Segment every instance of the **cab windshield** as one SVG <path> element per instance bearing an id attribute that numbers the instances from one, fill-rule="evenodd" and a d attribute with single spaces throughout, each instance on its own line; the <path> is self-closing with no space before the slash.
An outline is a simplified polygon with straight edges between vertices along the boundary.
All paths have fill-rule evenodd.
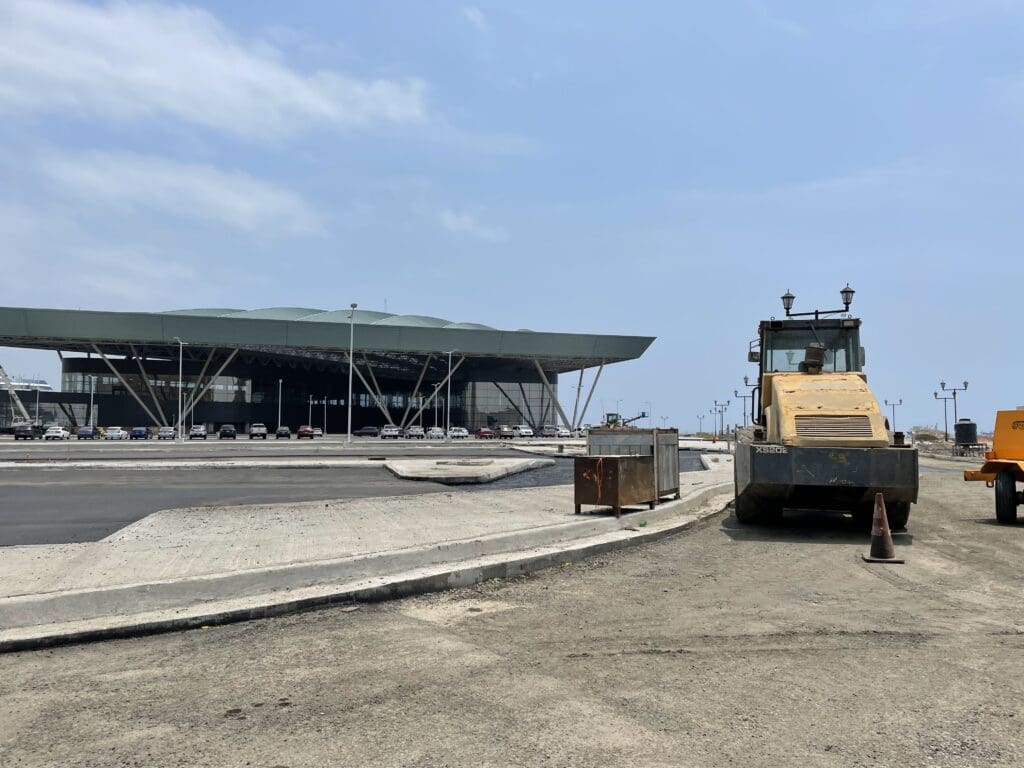
<path id="1" fill-rule="evenodd" d="M 812 344 L 822 344 L 825 348 L 823 371 L 848 372 L 861 370 L 859 350 L 859 334 L 857 328 L 785 328 L 765 331 L 764 348 L 762 352 L 764 372 L 794 372 L 800 370 L 800 365 L 804 360 L 806 348 Z"/>

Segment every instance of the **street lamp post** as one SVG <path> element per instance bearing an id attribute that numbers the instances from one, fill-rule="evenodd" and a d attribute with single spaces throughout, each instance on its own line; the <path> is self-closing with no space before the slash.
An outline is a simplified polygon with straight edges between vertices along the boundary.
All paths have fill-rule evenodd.
<path id="1" fill-rule="evenodd" d="M 35 395 L 36 393 L 35 412 L 35 424 L 38 425 L 40 424 L 39 416 L 39 412 L 40 390 L 37 384 Z"/>
<path id="2" fill-rule="evenodd" d="M 349 362 L 348 390 L 347 403 L 347 443 L 351 445 L 352 439 L 352 402 L 353 380 L 354 348 L 354 313 L 357 307 L 356 303 L 350 304 L 350 339 Z"/>
<path id="3" fill-rule="evenodd" d="M 323 436 L 326 437 L 328 432 L 327 425 L 327 395 L 325 392 L 323 403 Z"/>
<path id="4" fill-rule="evenodd" d="M 94 375 L 90 375 L 90 390 L 89 413 L 89 426 L 95 427 L 95 420 L 94 404 L 93 406 L 95 387 L 96 378 Z"/>
<path id="5" fill-rule="evenodd" d="M 698 433 L 703 433 L 703 424 L 704 414 L 697 414 L 698 422 Z"/>
<path id="6" fill-rule="evenodd" d="M 448 361 L 448 372 L 446 394 L 446 420 L 445 441 L 450 440 L 450 405 L 452 362 L 452 355 L 455 350 L 447 351 Z"/>
<path id="7" fill-rule="evenodd" d="M 884 402 L 886 406 L 892 408 L 892 420 L 891 427 L 892 431 L 896 432 L 896 425 L 895 410 L 897 406 L 902 406 L 903 404 L 902 397 L 898 400 L 890 403 L 887 399 Z"/>
<path id="8" fill-rule="evenodd" d="M 279 378 L 279 383 L 277 403 L 278 408 L 277 417 L 277 428 L 281 428 L 282 410 L 282 391 L 283 379 Z"/>
<path id="9" fill-rule="evenodd" d="M 958 421 L 957 406 L 957 392 L 966 391 L 968 387 L 968 382 L 965 380 L 962 387 L 956 387 L 954 386 L 947 388 L 945 382 L 940 382 L 940 388 L 945 392 L 951 392 L 952 396 L 954 411 L 954 425 Z"/>
<path id="10" fill-rule="evenodd" d="M 312 428 L 312 396 L 310 393 L 308 396 L 308 417 L 307 422 Z"/>
<path id="11" fill-rule="evenodd" d="M 943 401 L 944 415 L 944 441 L 948 442 L 948 410 L 947 401 L 952 400 L 952 397 L 940 396 L 938 392 L 933 392 L 935 399 Z"/>
<path id="12" fill-rule="evenodd" d="M 438 421 L 438 411 L 439 389 L 441 385 L 439 382 L 434 385 L 434 417 L 433 426 L 435 427 L 439 426 Z"/>
<path id="13" fill-rule="evenodd" d="M 653 409 L 653 404 L 649 401 L 644 401 L 647 408 L 647 415 L 649 427 L 653 427 L 654 426 L 652 413 Z"/>
<path id="14" fill-rule="evenodd" d="M 178 337 L 172 337 L 178 342 L 179 348 L 179 365 L 178 388 L 178 414 L 177 439 L 183 442 L 183 420 L 182 409 L 183 387 L 183 350 L 184 342 Z"/>

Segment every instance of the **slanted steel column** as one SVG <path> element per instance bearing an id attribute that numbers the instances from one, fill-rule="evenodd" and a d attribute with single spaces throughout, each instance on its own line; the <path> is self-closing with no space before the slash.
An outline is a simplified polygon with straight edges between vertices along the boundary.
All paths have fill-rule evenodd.
<path id="1" fill-rule="evenodd" d="M 579 380 L 576 388 L 576 392 L 572 422 L 572 429 L 574 429 L 576 424 L 578 411 L 579 401 L 583 383 L 584 369 L 582 367 L 579 373 Z"/>
<path id="2" fill-rule="evenodd" d="M 466 358 L 464 354 L 439 384 L 435 388 L 433 393 L 412 417 L 409 421 L 410 424 L 415 421 L 419 416 L 435 399 L 439 391 L 458 370 Z"/>
<path id="3" fill-rule="evenodd" d="M 153 388 L 148 379 L 148 375 L 143 366 L 141 359 L 138 355 L 133 344 L 128 345 L 136 362 L 144 382 L 161 418 L 161 426 L 169 426 L 165 415 Z"/>
<path id="4" fill-rule="evenodd" d="M 352 368 L 362 384 L 367 391 L 373 398 L 375 403 L 386 419 L 386 424 L 393 424 L 392 418 L 390 413 L 382 404 L 379 397 L 376 395 L 357 365 L 352 364 Z M 346 352 L 346 359 L 348 357 Z"/>
<path id="5" fill-rule="evenodd" d="M 540 375 L 544 385 L 548 392 L 549 396 L 564 424 L 566 428 L 571 430 L 573 428 L 570 424 L 564 413 L 550 384 L 546 374 L 537 359 L 535 357 L 534 363 L 537 370 Z"/>
<path id="6" fill-rule="evenodd" d="M 604 361 L 602 360 L 594 379 L 582 410 L 579 415 L 579 422 L 581 423 L 589 406 L 592 397 L 604 366 Z M 575 430 L 579 428 L 580 424 L 576 424 L 571 428 Z M 581 373 L 581 382 L 582 380 L 582 371 Z"/>
<path id="7" fill-rule="evenodd" d="M 186 398 L 185 405 L 190 411 L 195 399 L 195 395 L 210 364 L 218 348 L 212 347 L 204 364 L 196 380 L 195 385 L 191 393 L 190 397 Z"/>
<path id="8" fill-rule="evenodd" d="M 379 404 L 387 409 L 388 413 L 390 413 L 390 409 L 384 402 L 384 395 L 377 381 L 370 362 L 365 352 L 361 352 L 362 356 L 372 383 L 374 388 L 373 394 L 378 400 Z"/>
<path id="9" fill-rule="evenodd" d="M 491 382 L 508 401 L 513 408 L 520 416 L 524 422 L 527 420 L 526 416 L 513 400 L 497 382 Z"/>
<path id="10" fill-rule="evenodd" d="M 408 423 L 408 417 L 413 403 L 419 395 L 421 385 L 429 366 L 434 356 L 432 352 L 427 358 L 420 375 L 417 381 L 411 398 L 408 403 L 404 413 L 399 427 L 404 429 Z"/>
<path id="11" fill-rule="evenodd" d="M 238 353 L 239 349 L 235 348 L 228 356 L 224 362 L 212 376 L 205 386 L 202 389 L 192 400 L 187 410 L 183 410 L 180 423 L 177 426 L 179 433 L 185 421 L 197 404 L 214 383 L 216 379 L 223 371 Z"/>
<path id="12" fill-rule="evenodd" d="M 520 381 L 518 384 L 527 412 L 528 416 L 523 418 L 531 427 L 535 431 L 539 431 L 539 426 L 535 421 L 533 415 L 532 407 L 530 406 L 529 399 L 526 395 L 524 385 Z"/>
<path id="13" fill-rule="evenodd" d="M 90 344 L 96 352 L 103 360 L 111 371 L 118 379 L 129 393 L 149 416 L 153 424 L 159 423 L 158 419 L 146 405 L 141 398 L 127 382 L 117 369 L 95 343 Z"/>

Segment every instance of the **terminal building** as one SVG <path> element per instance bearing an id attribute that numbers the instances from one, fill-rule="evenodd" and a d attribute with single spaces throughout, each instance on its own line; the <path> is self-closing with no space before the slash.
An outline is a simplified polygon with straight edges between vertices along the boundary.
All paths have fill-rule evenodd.
<path id="1" fill-rule="evenodd" d="M 271 427 L 310 424 L 334 433 L 346 432 L 350 353 L 353 361 L 352 427 L 395 425 L 445 426 L 445 410 L 450 408 L 451 425 L 475 429 L 525 423 L 537 429 L 546 424 L 580 427 L 605 365 L 639 358 L 655 339 L 651 337 L 499 330 L 475 323 L 454 323 L 436 317 L 401 315 L 355 309 L 329 311 L 307 308 L 279 307 L 263 309 L 194 309 L 155 313 L 135 313 L 0 307 L 0 346 L 52 350 L 61 357 L 60 391 L 33 391 L 29 397 L 13 395 L 0 383 L 0 429 L 6 429 L 37 407 L 65 425 L 177 426 L 181 394 L 181 421 L 186 429 L 197 422 L 212 429 L 228 422 L 241 429 L 259 421 Z M 572 382 L 572 403 L 558 401 L 558 377 L 569 373 Z M 583 372 L 592 368 L 586 387 Z"/>

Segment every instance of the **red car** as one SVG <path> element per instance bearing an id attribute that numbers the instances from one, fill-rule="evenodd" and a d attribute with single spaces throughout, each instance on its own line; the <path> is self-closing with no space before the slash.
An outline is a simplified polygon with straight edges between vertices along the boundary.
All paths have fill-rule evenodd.
<path id="1" fill-rule="evenodd" d="M 476 439 L 495 439 L 495 434 L 491 429 L 486 427 L 482 427 L 476 431 L 475 435 Z"/>
<path id="2" fill-rule="evenodd" d="M 309 425 L 303 425 L 298 428 L 296 435 L 298 439 L 308 438 L 312 440 L 315 436 L 314 428 Z"/>

